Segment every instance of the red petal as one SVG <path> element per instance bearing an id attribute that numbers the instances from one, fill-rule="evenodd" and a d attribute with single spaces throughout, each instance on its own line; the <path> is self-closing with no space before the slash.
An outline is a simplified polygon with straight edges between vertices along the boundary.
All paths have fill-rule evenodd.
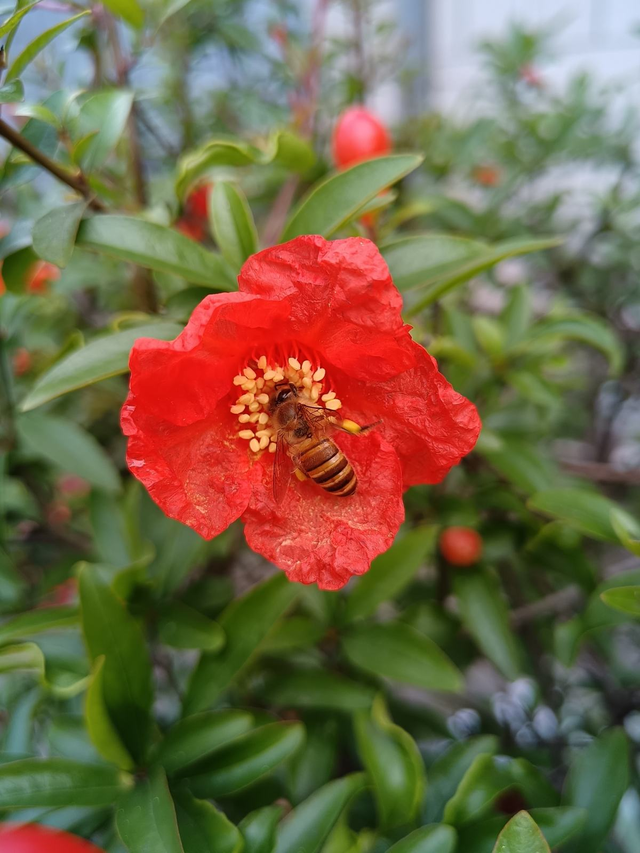
<path id="1" fill-rule="evenodd" d="M 415 367 L 385 382 L 370 382 L 365 387 L 346 376 L 337 382 L 344 407 L 341 414 L 362 424 L 382 419 L 379 431 L 390 442 L 401 460 L 405 487 L 420 484 L 440 482 L 454 465 L 473 449 L 481 429 L 481 422 L 475 406 L 471 402 L 454 390 L 437 368 L 437 362 L 416 342 L 409 343 L 417 363 Z"/>
<path id="2" fill-rule="evenodd" d="M 335 590 L 344 586 L 352 575 L 360 575 L 367 571 L 373 558 L 390 546 L 404 517 L 401 468 L 394 450 L 381 436 L 373 433 L 358 437 L 342 434 L 335 439 L 359 476 L 356 494 L 345 498 L 332 496 L 310 481 L 300 482 L 293 475 L 284 501 L 279 507 L 275 504 L 272 493 L 272 464 L 265 463 L 261 480 L 256 483 L 249 507 L 243 516 L 247 541 L 250 546 L 286 572 L 290 580 L 308 584 L 317 583 L 320 589 Z"/>

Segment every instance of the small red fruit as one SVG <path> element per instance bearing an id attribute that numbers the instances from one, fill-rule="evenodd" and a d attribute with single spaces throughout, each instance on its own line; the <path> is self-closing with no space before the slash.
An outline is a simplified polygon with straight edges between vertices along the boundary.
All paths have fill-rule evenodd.
<path id="1" fill-rule="evenodd" d="M 26 290 L 30 293 L 39 294 L 43 294 L 47 292 L 51 282 L 58 280 L 60 277 L 60 272 L 59 268 L 52 264 L 44 261 L 37 261 L 31 269 L 29 277 L 27 281 Z"/>
<path id="2" fill-rule="evenodd" d="M 200 220 L 207 220 L 208 216 L 208 202 L 209 196 L 213 188 L 213 184 L 208 182 L 200 185 L 190 192 L 185 202 L 185 212 L 188 218 Z"/>
<path id="3" fill-rule="evenodd" d="M 57 485 L 60 494 L 66 497 L 84 497 L 90 492 L 90 485 L 86 480 L 79 476 L 74 474 L 63 474 L 58 478 Z"/>
<path id="4" fill-rule="evenodd" d="M 105 853 L 100 848 L 85 840 L 69 833 L 36 824 L 19 824 L 1 823 L 0 828 L 0 850 L 4 853 Z"/>
<path id="5" fill-rule="evenodd" d="M 343 169 L 356 163 L 387 154 L 392 150 L 392 142 L 387 128 L 375 115 L 365 108 L 360 106 L 355 106 L 347 109 L 339 117 L 333 132 L 332 143 L 333 158 L 337 167 Z"/>
<path id="6" fill-rule="evenodd" d="M 491 187 L 497 186 L 500 181 L 500 172 L 496 167 L 489 165 L 476 165 L 472 171 L 472 176 L 475 181 L 482 186 Z"/>
<path id="7" fill-rule="evenodd" d="M 462 566 L 468 566 L 478 561 L 482 552 L 482 539 L 478 532 L 469 527 L 449 527 L 442 531 L 439 541 L 440 550 L 445 559 L 453 565 Z"/>
<path id="8" fill-rule="evenodd" d="M 68 505 L 59 501 L 53 501 L 46 507 L 45 512 L 47 522 L 54 527 L 62 526 L 66 524 L 71 520 L 72 514 L 71 510 Z"/>
<path id="9" fill-rule="evenodd" d="M 193 240 L 200 242 L 205 238 L 205 231 L 202 225 L 199 223 L 183 217 L 176 222 L 175 226 L 178 231 Z"/>
<path id="10" fill-rule="evenodd" d="M 23 347 L 19 347 L 15 352 L 13 356 L 13 366 L 14 374 L 19 377 L 25 374 L 31 369 L 32 363 L 31 355 L 27 349 Z"/>

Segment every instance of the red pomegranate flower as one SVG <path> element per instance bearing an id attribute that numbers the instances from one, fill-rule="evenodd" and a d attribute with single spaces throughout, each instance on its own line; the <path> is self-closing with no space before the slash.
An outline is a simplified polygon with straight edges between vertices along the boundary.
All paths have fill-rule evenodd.
<path id="1" fill-rule="evenodd" d="M 481 426 L 475 407 L 451 387 L 437 369 L 436 361 L 412 339 L 401 317 L 402 300 L 374 243 L 359 237 L 329 242 L 318 236 L 303 236 L 250 257 L 239 274 L 239 292 L 209 295 L 198 305 L 184 331 L 172 343 L 140 338 L 132 349 L 130 391 L 122 411 L 122 428 L 129 437 L 127 460 L 130 469 L 166 514 L 190 526 L 205 538 L 212 538 L 241 517 L 249 546 L 285 571 L 290 579 L 333 591 L 368 569 L 373 558 L 389 547 L 404 517 L 402 489 L 415 484 L 439 482 L 474 446 Z M 273 495 L 273 462 L 276 445 L 271 409 L 275 386 L 292 381 L 305 405 L 322 407 L 329 418 L 339 411 L 349 429 L 381 419 L 379 426 L 361 435 L 336 430 L 331 436 L 353 467 L 359 482 L 355 494 L 339 498 L 309 480 L 291 479 L 281 504 Z"/>

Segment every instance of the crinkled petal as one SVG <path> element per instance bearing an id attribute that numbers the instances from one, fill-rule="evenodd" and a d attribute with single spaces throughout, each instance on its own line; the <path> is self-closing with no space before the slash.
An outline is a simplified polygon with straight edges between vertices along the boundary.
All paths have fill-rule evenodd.
<path id="1" fill-rule="evenodd" d="M 301 482 L 293 476 L 283 503 L 277 507 L 272 496 L 272 463 L 265 463 L 255 484 L 250 504 L 243 516 L 247 541 L 250 547 L 284 570 L 291 580 L 308 584 L 317 583 L 320 589 L 335 590 L 344 586 L 352 575 L 360 575 L 367 571 L 373 558 L 390 546 L 404 517 L 401 468 L 394 449 L 379 435 L 374 432 L 362 436 L 338 435 L 335 439 L 351 463 L 358 477 L 358 486 L 355 494 L 345 498 L 336 498 L 308 480 Z"/>
<path id="2" fill-rule="evenodd" d="M 410 342 L 417 366 L 383 382 L 371 382 L 364 387 L 346 375 L 335 378 L 344 407 L 342 414 L 362 424 L 381 419 L 380 432 L 393 446 L 402 462 L 404 486 L 440 482 L 454 465 L 473 449 L 481 429 L 481 421 L 475 406 L 455 390 L 438 370 L 436 361 L 418 343 Z"/>
<path id="3" fill-rule="evenodd" d="M 121 421 L 124 434 L 129 436 L 127 463 L 132 474 L 144 484 L 153 499 L 166 515 L 188 525 L 206 539 L 211 539 L 223 531 L 245 511 L 251 495 L 250 466 L 246 445 L 238 440 L 230 429 L 228 408 L 224 403 L 208 417 L 190 425 L 178 425 L 150 411 L 145 400 L 131 391 L 123 407 Z"/>

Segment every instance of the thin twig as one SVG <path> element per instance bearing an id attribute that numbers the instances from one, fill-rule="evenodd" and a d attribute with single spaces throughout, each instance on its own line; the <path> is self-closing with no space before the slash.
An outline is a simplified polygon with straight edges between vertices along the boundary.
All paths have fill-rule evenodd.
<path id="1" fill-rule="evenodd" d="M 537 601 L 520 606 L 511 612 L 511 623 L 514 628 L 518 629 L 542 617 L 572 614 L 579 609 L 584 601 L 584 594 L 577 585 L 571 585 L 561 590 L 553 593 Z"/>
<path id="2" fill-rule="evenodd" d="M 89 206 L 94 210 L 103 212 L 107 209 L 94 195 L 82 173 L 73 174 L 67 170 L 60 164 L 50 158 L 42 152 L 4 120 L 0 119 L 0 135 L 51 174 L 88 200 Z"/>
<path id="3" fill-rule="evenodd" d="M 566 471 L 584 477 L 593 481 L 634 485 L 640 484 L 640 469 L 620 470 L 605 462 L 579 462 L 570 460 L 560 459 L 559 461 L 562 468 Z"/>

